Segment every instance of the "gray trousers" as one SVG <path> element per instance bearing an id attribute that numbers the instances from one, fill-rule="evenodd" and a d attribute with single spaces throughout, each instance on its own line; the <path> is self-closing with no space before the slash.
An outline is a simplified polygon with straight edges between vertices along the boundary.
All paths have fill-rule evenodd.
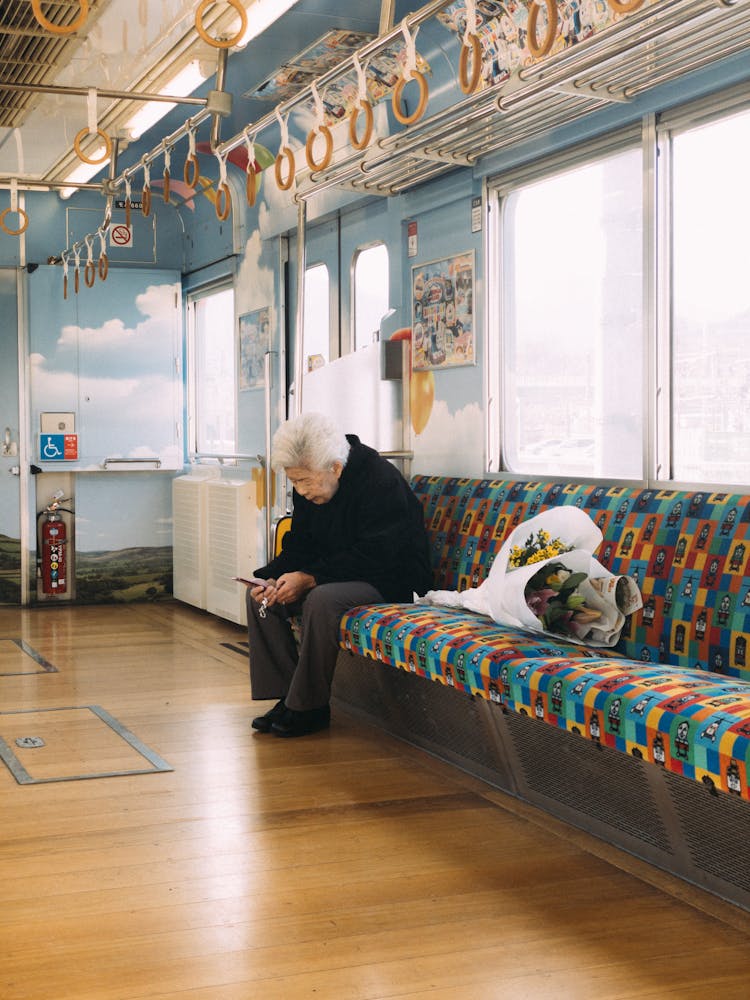
<path id="1" fill-rule="evenodd" d="M 247 595 L 250 682 L 253 700 L 284 699 L 288 708 L 299 712 L 328 705 L 339 648 L 339 623 L 344 612 L 360 604 L 382 603 L 384 599 L 373 585 L 359 581 L 318 585 L 307 593 L 302 601 L 290 606 L 274 605 L 267 609 L 265 618 L 260 616 L 258 603 L 251 598 L 249 588 Z M 300 613 L 302 617 L 302 639 L 298 649 L 289 618 Z"/>

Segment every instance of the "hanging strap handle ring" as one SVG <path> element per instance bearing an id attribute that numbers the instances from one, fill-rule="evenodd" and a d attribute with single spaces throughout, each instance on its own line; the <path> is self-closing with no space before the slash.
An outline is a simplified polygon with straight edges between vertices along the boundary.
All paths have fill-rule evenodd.
<path id="1" fill-rule="evenodd" d="M 87 251 L 87 258 L 84 270 L 84 280 L 87 287 L 90 288 L 94 286 L 96 274 L 96 266 L 93 259 L 93 241 L 91 237 L 87 235 L 84 239 Z"/>
<path id="2" fill-rule="evenodd" d="M 217 190 L 217 195 L 215 203 L 215 209 L 216 215 L 219 221 L 224 221 L 229 217 L 231 210 L 231 193 L 228 183 L 226 160 L 217 152 L 215 154 L 219 164 L 220 180 Z"/>
<path id="3" fill-rule="evenodd" d="M 53 34 L 58 35 L 64 35 L 71 34 L 75 32 L 85 24 L 89 11 L 89 0 L 79 0 L 80 11 L 78 17 L 68 25 L 64 26 L 57 25 L 50 21 L 43 13 L 41 9 L 41 0 L 32 0 L 31 4 L 34 15 L 41 27 Z"/>
<path id="4" fill-rule="evenodd" d="M 246 170 L 246 198 L 248 206 L 251 207 L 255 206 L 258 190 L 258 183 L 257 174 L 255 168 L 255 145 L 254 140 L 249 137 L 247 133 L 243 133 L 247 150 L 248 160 Z"/>
<path id="5" fill-rule="evenodd" d="M 282 118 L 280 113 L 277 108 L 275 112 L 277 118 L 281 129 L 281 146 L 277 155 L 274 166 L 276 182 L 280 190 L 285 191 L 289 190 L 293 185 L 295 177 L 295 161 L 293 152 L 289 146 L 288 124 L 286 119 Z M 284 180 L 282 174 L 283 165 L 286 160 L 288 168 L 288 176 Z"/>
<path id="6" fill-rule="evenodd" d="M 632 12 L 642 6 L 644 0 L 615 0 L 607 0 L 609 6 L 614 13 L 620 14 Z M 723 6 L 732 6 L 736 0 L 726 4 L 725 0 L 718 0 Z"/>
<path id="7" fill-rule="evenodd" d="M 99 229 L 98 234 L 100 241 L 100 253 L 98 261 L 98 274 L 101 281 L 105 281 L 108 275 L 109 263 L 107 252 L 107 237 L 106 230 Z"/>
<path id="8" fill-rule="evenodd" d="M 358 54 L 354 53 L 353 59 L 358 81 L 358 104 L 349 112 L 349 136 L 351 146 L 358 151 L 363 151 L 369 144 L 372 137 L 374 122 L 373 109 L 368 97 L 366 71 L 361 65 Z M 357 134 L 357 124 L 360 112 L 364 112 L 365 120 L 365 128 L 361 140 Z"/>
<path id="9" fill-rule="evenodd" d="M 395 118 L 402 124 L 409 125 L 414 123 L 420 119 L 424 113 L 427 104 L 428 94 L 428 85 L 425 77 L 417 68 L 417 58 L 415 41 L 419 26 L 412 36 L 409 30 L 406 19 L 403 20 L 401 28 L 405 40 L 406 52 L 405 72 L 396 85 L 392 95 L 392 108 Z M 401 99 L 405 85 L 413 79 L 418 83 L 420 96 L 418 104 L 414 112 L 410 115 L 404 114 L 401 109 Z"/>
<path id="10" fill-rule="evenodd" d="M 74 275 L 74 291 L 76 295 L 79 293 L 80 285 L 80 250 L 77 243 L 72 248 L 75 266 Z"/>
<path id="11" fill-rule="evenodd" d="M 26 231 L 29 223 L 29 219 L 27 213 L 19 207 L 18 200 L 18 182 L 16 178 L 12 178 L 10 184 L 10 206 L 0 213 L 0 229 L 9 235 L 14 236 L 20 235 Z M 17 229 L 10 228 L 5 221 L 6 217 L 10 213 L 18 214 L 19 225 Z"/>
<path id="12" fill-rule="evenodd" d="M 199 179 L 199 165 L 196 153 L 196 142 L 195 131 L 191 129 L 188 132 L 188 137 L 189 151 L 184 165 L 183 176 L 185 184 L 192 189 L 196 189 Z"/>
<path id="13" fill-rule="evenodd" d="M 308 167 L 312 171 L 318 171 L 325 170 L 331 162 L 333 151 L 333 137 L 330 129 L 325 122 L 325 110 L 314 80 L 311 86 L 311 91 L 316 110 L 316 124 L 308 134 L 305 147 L 305 154 Z M 325 152 L 321 161 L 316 161 L 314 157 L 314 145 L 317 135 L 323 136 L 325 143 Z"/>
<path id="14" fill-rule="evenodd" d="M 132 193 L 131 181 L 129 175 L 125 174 L 124 180 L 125 188 L 125 215 L 126 227 L 131 228 Z"/>
<path id="15" fill-rule="evenodd" d="M 150 175 L 150 166 L 147 162 L 143 164 L 144 180 L 142 194 L 142 205 L 141 209 L 144 217 L 149 217 L 152 205 L 152 197 Z"/>
<path id="16" fill-rule="evenodd" d="M 246 30 L 248 21 L 246 8 L 237 0 L 228 0 L 229 5 L 234 8 L 240 18 L 240 25 L 236 34 L 230 38 L 222 39 L 213 38 L 206 31 L 203 22 L 203 18 L 208 8 L 214 5 L 215 0 L 201 0 L 195 13 L 195 26 L 198 33 L 203 40 L 213 47 L 218 48 L 229 48 L 240 42 Z"/>
<path id="17" fill-rule="evenodd" d="M 462 92 L 467 95 L 473 94 L 479 83 L 482 67 L 482 54 L 481 45 L 476 30 L 476 9 L 475 0 L 466 0 L 465 7 L 465 29 L 459 59 L 459 85 Z M 468 68 L 469 58 L 471 58 L 471 75 L 468 74 Z"/>
<path id="18" fill-rule="evenodd" d="M 539 58 L 547 55 L 552 47 L 557 33 L 558 13 L 556 0 L 532 0 L 529 7 L 527 27 L 527 41 L 529 50 L 534 57 Z M 537 25 L 542 4 L 546 7 L 546 32 L 544 37 L 540 42 L 537 35 Z"/>
<path id="19" fill-rule="evenodd" d="M 169 204 L 171 189 L 171 148 L 164 145 L 163 193 L 163 201 Z"/>
<path id="20" fill-rule="evenodd" d="M 68 294 L 68 275 L 69 265 L 68 258 L 65 252 L 63 251 L 60 256 L 63 269 L 63 296 L 64 300 L 67 300 Z"/>
<path id="21" fill-rule="evenodd" d="M 98 165 L 104 163 L 111 158 L 112 148 L 110 137 L 98 127 L 97 110 L 96 104 L 97 100 L 97 88 L 89 88 L 87 100 L 88 116 L 88 126 L 80 130 L 74 138 L 74 149 L 79 158 L 85 163 L 92 165 Z M 104 151 L 100 157 L 90 157 L 82 151 L 81 144 L 82 140 L 90 135 L 98 135 L 104 142 Z"/>

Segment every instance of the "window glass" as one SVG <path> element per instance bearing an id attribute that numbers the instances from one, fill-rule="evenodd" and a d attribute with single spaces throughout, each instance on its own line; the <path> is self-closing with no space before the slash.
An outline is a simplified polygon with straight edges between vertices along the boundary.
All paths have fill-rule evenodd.
<path id="1" fill-rule="evenodd" d="M 389 310 L 389 264 L 387 247 L 382 243 L 368 247 L 357 252 L 355 259 L 353 280 L 354 312 L 354 345 L 356 350 L 378 339 L 381 320 Z"/>
<path id="2" fill-rule="evenodd" d="M 195 449 L 199 454 L 237 454 L 236 433 L 236 364 L 234 294 L 232 287 L 192 299 L 193 311 L 193 414 Z"/>
<path id="3" fill-rule="evenodd" d="M 308 267 L 305 272 L 304 307 L 304 336 L 305 370 L 310 371 L 327 363 L 330 359 L 330 280 L 327 266 L 321 263 Z"/>
<path id="4" fill-rule="evenodd" d="M 748 234 L 750 230 L 750 190 L 744 179 L 750 167 L 750 113 L 744 113 L 674 137 L 672 144 L 673 188 L 672 354 L 671 391 L 672 415 L 672 478 L 688 482 L 750 483 L 750 281 L 748 277 Z"/>
<path id="5" fill-rule="evenodd" d="M 642 174 L 640 149 L 630 149 L 560 172 L 512 191 L 504 201 L 502 230 L 503 400 L 502 433 L 504 466 L 512 471 L 535 474 L 638 478 L 643 476 Z"/>

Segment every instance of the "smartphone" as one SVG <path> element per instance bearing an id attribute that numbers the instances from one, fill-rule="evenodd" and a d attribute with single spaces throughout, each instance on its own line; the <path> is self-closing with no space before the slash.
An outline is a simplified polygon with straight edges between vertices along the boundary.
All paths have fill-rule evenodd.
<path id="1" fill-rule="evenodd" d="M 252 587 L 261 587 L 265 588 L 269 585 L 269 581 L 264 579 L 252 576 L 248 578 L 236 576 L 231 578 L 236 581 Z"/>

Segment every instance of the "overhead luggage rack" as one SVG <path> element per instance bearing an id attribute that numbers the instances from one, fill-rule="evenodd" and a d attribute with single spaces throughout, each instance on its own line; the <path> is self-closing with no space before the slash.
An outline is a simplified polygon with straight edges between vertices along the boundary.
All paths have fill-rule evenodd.
<path id="1" fill-rule="evenodd" d="M 353 170 L 350 161 L 327 172 L 323 177 L 313 174 L 300 181 L 299 197 L 306 197 L 321 189 L 340 184 L 348 188 L 387 196 L 401 193 L 462 164 L 472 165 L 492 153 L 580 119 L 614 103 L 628 103 L 649 90 L 746 50 L 750 44 L 750 4 L 743 0 L 731 5 L 713 0 L 696 0 L 692 3 L 670 0 L 644 7 L 576 45 L 517 71 L 508 80 L 475 94 L 397 134 L 377 141 L 358 161 Z"/>

